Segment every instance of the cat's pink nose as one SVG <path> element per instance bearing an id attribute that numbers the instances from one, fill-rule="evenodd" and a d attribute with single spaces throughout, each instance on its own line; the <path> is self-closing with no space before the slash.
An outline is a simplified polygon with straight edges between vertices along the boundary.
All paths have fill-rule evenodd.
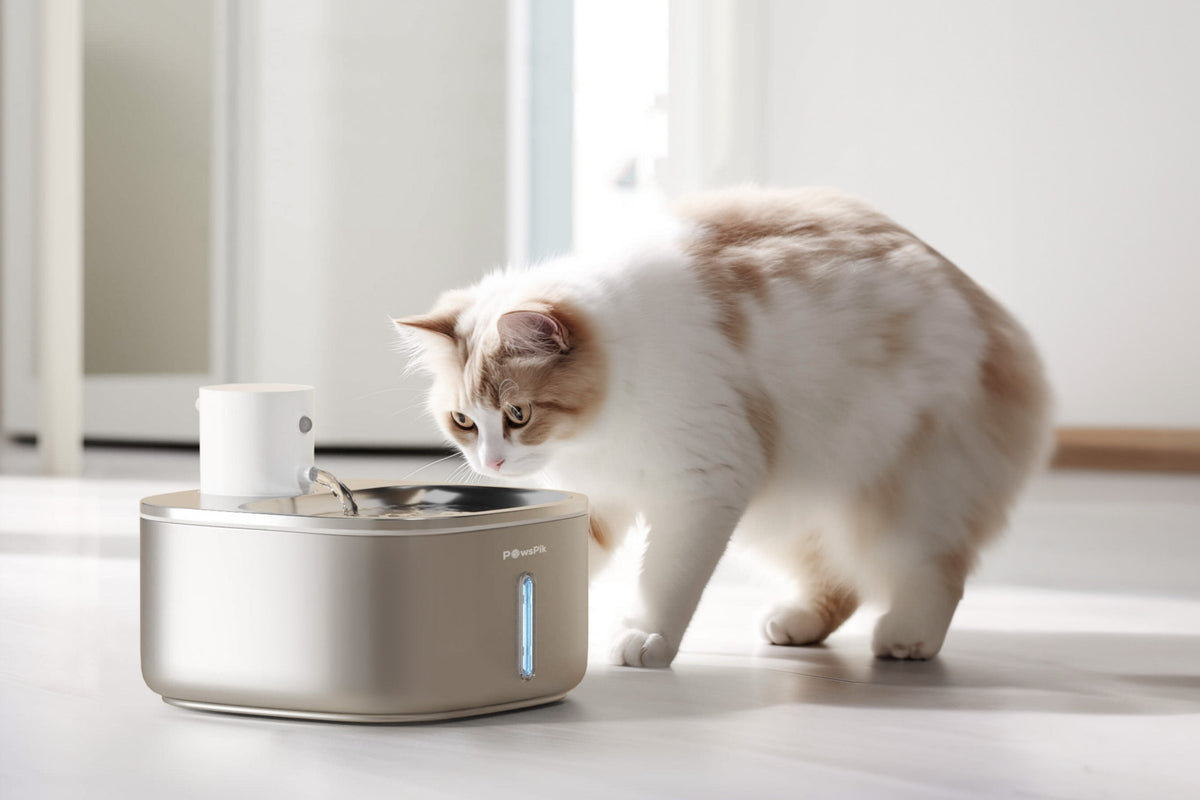
<path id="1" fill-rule="evenodd" d="M 491 469 L 495 471 L 499 471 L 501 467 L 505 462 L 505 459 L 501 458 L 496 458 L 486 462 L 486 465 Z"/>

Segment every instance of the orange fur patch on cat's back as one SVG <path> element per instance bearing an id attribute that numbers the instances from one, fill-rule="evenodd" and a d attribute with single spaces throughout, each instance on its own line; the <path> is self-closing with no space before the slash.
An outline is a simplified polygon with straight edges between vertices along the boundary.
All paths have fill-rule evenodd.
<path id="1" fill-rule="evenodd" d="M 679 215 L 698 224 L 701 228 L 693 252 L 700 255 L 758 243 L 777 237 L 809 239 L 823 250 L 841 250 L 846 256 L 865 257 L 884 254 L 895 246 L 897 239 L 911 240 L 913 235 L 882 214 L 854 197 L 832 189 L 768 190 L 746 188 L 718 191 L 696 195 L 681 202 L 675 209 Z"/>
<path id="2" fill-rule="evenodd" d="M 744 351 L 749 347 L 750 319 L 757 307 L 769 305 L 774 285 L 781 281 L 801 284 L 817 298 L 826 295 L 838 280 L 837 268 L 841 263 L 882 259 L 899 247 L 920 244 L 909 232 L 852 196 L 828 189 L 775 190 L 747 188 L 711 192 L 690 197 L 675 207 L 678 215 L 695 226 L 685 246 L 691 268 L 712 307 L 718 329 L 734 348 Z M 771 401 L 762 390 L 751 386 L 741 394 L 745 410 L 768 464 L 774 461 L 778 424 Z M 900 359 L 908 341 L 908 316 L 892 314 L 878 335 L 883 343 L 879 349 L 884 359 Z"/>
<path id="3" fill-rule="evenodd" d="M 696 225 L 694 236 L 686 245 L 692 268 L 715 309 L 720 330 L 736 348 L 745 349 L 748 333 L 746 302 L 766 303 L 769 299 L 772 280 L 797 280 L 819 294 L 829 281 L 828 265 L 835 261 L 880 259 L 901 245 L 912 243 L 916 239 L 901 227 L 851 196 L 827 189 L 765 190 L 746 188 L 700 194 L 684 201 L 675 208 L 680 217 Z"/>

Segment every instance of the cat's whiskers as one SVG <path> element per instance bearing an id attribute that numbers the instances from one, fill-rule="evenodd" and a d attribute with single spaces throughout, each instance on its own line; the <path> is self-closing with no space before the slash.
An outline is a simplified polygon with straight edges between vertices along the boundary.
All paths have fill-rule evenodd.
<path id="1" fill-rule="evenodd" d="M 422 401 L 394 411 L 389 416 L 394 417 L 403 414 L 411 413 L 421 408 L 426 404 Z M 431 416 L 430 412 L 426 408 L 425 412 L 425 416 Z"/>
<path id="2" fill-rule="evenodd" d="M 449 483 L 467 483 L 463 479 L 464 468 L 466 468 L 468 464 L 462 464 L 454 470 L 446 480 Z"/>
<path id="3" fill-rule="evenodd" d="M 444 457 L 432 462 L 427 463 L 417 468 L 401 479 L 405 481 L 410 480 L 412 477 L 425 470 L 449 460 L 461 456 L 457 451 Z"/>

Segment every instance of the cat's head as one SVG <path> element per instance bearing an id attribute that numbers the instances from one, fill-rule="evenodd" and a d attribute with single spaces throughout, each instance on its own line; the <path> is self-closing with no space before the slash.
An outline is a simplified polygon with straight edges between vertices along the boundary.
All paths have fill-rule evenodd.
<path id="1" fill-rule="evenodd" d="M 415 366 L 434 376 L 427 406 L 445 435 L 461 449 L 471 467 L 483 475 L 517 477 L 538 472 L 549 463 L 560 446 L 579 434 L 593 417 L 602 401 L 605 383 L 603 356 L 586 317 L 567 303 L 536 299 L 505 308 L 481 300 L 470 290 L 446 293 L 427 315 L 396 320 Z"/>

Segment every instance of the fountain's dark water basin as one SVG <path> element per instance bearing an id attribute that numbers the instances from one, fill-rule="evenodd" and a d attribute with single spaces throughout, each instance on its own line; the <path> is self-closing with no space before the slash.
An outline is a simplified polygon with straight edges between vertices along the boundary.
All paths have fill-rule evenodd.
<path id="1" fill-rule="evenodd" d="M 457 516 L 482 512 L 477 508 L 458 504 L 446 503 L 421 502 L 401 507 L 382 506 L 375 508 L 367 508 L 359 507 L 357 516 L 361 517 L 391 519 L 419 519 Z M 345 511 L 329 511 L 319 516 L 345 516 Z"/>
<path id="2" fill-rule="evenodd" d="M 469 516 L 544 505 L 559 502 L 563 497 L 562 493 L 545 490 L 482 486 L 412 485 L 357 489 L 352 492 L 358 508 L 357 517 L 381 519 L 425 519 Z M 245 510 L 268 513 L 321 517 L 340 517 L 345 516 L 342 501 L 332 493 L 323 491 L 312 494 L 256 501 L 243 506 Z"/>

